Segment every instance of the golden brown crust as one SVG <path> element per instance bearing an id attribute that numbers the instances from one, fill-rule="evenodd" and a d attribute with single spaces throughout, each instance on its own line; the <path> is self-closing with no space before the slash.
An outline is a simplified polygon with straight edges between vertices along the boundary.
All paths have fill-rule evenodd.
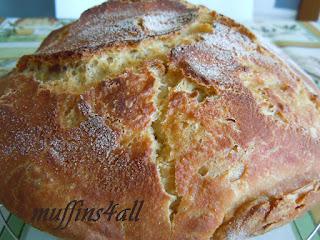
<path id="1" fill-rule="evenodd" d="M 0 200 L 7 208 L 35 226 L 61 237 L 73 239 L 182 239 L 238 239 L 262 233 L 292 220 L 320 201 L 320 109 L 319 90 L 299 72 L 286 64 L 257 41 L 253 34 L 244 27 L 225 17 L 179 1 L 154 1 L 109 1 L 84 13 L 78 21 L 52 33 L 43 43 L 37 53 L 21 59 L 16 70 L 0 81 L 0 175 L 4 176 L 0 184 Z M 103 207 L 111 200 L 128 207 L 136 200 L 145 200 L 140 222 L 99 221 L 94 223 L 72 222 L 65 230 L 56 230 L 54 223 L 32 221 L 32 208 L 64 208 L 70 200 L 85 200 L 86 207 Z"/>
<path id="2" fill-rule="evenodd" d="M 30 60 L 35 61 L 41 61 L 56 58 L 78 58 L 84 55 L 90 55 L 98 52 L 103 48 L 108 48 L 112 46 L 118 46 L 123 47 L 127 45 L 133 44 L 147 38 L 169 34 L 181 29 L 185 25 L 193 21 L 196 17 L 197 13 L 197 9 L 185 3 L 171 0 L 135 1 L 122 1 L 112 0 L 101 5 L 88 10 L 82 14 L 79 20 L 51 33 L 45 41 L 41 45 L 36 55 L 24 56 L 18 63 L 19 68 L 23 68 Z"/>
<path id="3" fill-rule="evenodd" d="M 127 134 L 132 137 L 130 130 L 132 125 L 131 120 L 108 111 L 108 103 L 98 99 L 102 97 L 112 97 L 114 109 L 121 108 L 123 114 L 126 110 L 121 95 L 113 97 L 112 85 L 117 86 L 118 81 L 123 91 L 134 80 L 136 85 L 130 89 L 133 98 L 137 100 L 137 104 L 143 107 L 143 116 L 148 122 L 151 114 L 155 110 L 149 97 L 152 93 L 154 79 L 145 75 L 136 76 L 129 73 L 110 84 L 103 83 L 82 96 L 62 95 L 51 94 L 48 90 L 42 90 L 34 80 L 17 75 L 13 80 L 20 85 L 15 92 L 1 99 L 0 119 L 2 132 L 0 141 L 1 157 L 1 175 L 6 177 L 1 183 L 1 201 L 11 210 L 24 218 L 27 222 L 31 222 L 32 208 L 63 207 L 71 200 L 84 200 L 88 207 L 103 207 L 112 200 L 127 207 L 136 200 L 143 199 L 147 210 L 143 212 L 141 217 L 160 226 L 165 230 L 168 226 L 165 213 L 166 203 L 168 196 L 162 191 L 155 164 L 151 160 L 151 140 L 144 132 L 147 126 L 141 126 L 138 133 L 131 141 L 137 141 L 140 145 L 135 145 L 130 142 L 120 144 Z M 76 223 L 72 227 L 62 231 L 53 230 L 53 227 L 41 222 L 32 222 L 37 226 L 61 236 L 71 238 L 88 239 L 92 236 L 109 237 L 113 239 L 124 239 L 126 235 L 130 235 L 134 239 L 138 239 L 139 234 L 143 231 L 147 239 L 154 233 L 143 230 L 145 222 L 140 224 L 128 223 L 123 224 L 115 223 L 107 224 L 102 221 L 94 225 L 90 231 L 85 223 L 80 224 Z M 70 109 L 74 108 L 83 120 L 79 125 L 68 128 L 61 125 L 60 118 L 65 118 L 65 112 L 60 107 L 67 97 Z M 101 96 L 101 87 L 111 89 Z M 118 126 L 112 123 L 115 118 L 120 122 Z M 151 218 L 152 214 L 157 214 L 158 218 Z M 167 236 L 164 230 L 163 240 Z M 60 193 L 53 197 L 52 193 Z M 26 114 L 20 115 L 23 110 Z M 106 121 L 107 115 L 110 122 Z M 99 109 L 98 113 L 95 108 Z"/>
<path id="4" fill-rule="evenodd" d="M 162 1 L 115 1 L 113 0 L 88 10 L 82 14 L 79 20 L 69 26 L 64 28 L 49 38 L 38 50 L 38 54 L 50 54 L 63 51 L 82 51 L 85 49 L 95 49 L 99 47 L 117 42 L 135 42 L 150 37 L 167 34 L 178 30 L 186 24 L 192 21 L 196 16 L 196 8 L 187 8 L 187 5 L 177 1 L 166 0 Z"/>

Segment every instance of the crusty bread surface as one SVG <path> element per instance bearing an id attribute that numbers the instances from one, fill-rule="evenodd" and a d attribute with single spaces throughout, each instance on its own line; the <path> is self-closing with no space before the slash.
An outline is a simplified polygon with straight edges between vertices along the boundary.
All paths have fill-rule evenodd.
<path id="1" fill-rule="evenodd" d="M 320 201 L 320 108 L 319 91 L 313 83 L 262 45 L 249 30 L 230 19 L 200 6 L 195 6 L 182 1 L 167 0 L 133 1 L 111 0 L 83 13 L 79 20 L 53 32 L 46 38 L 35 54 L 23 56 L 14 70 L 0 81 L 0 202 L 25 221 L 40 229 L 66 239 L 151 240 L 200 240 L 241 239 L 261 234 L 295 219 Z M 105 207 L 111 201 L 130 207 L 136 200 L 144 201 L 139 221 L 108 221 L 102 218 L 96 222 L 72 221 L 66 229 L 58 229 L 53 221 L 37 221 L 32 218 L 34 208 L 64 208 L 71 200 L 83 200 L 87 208 Z"/>

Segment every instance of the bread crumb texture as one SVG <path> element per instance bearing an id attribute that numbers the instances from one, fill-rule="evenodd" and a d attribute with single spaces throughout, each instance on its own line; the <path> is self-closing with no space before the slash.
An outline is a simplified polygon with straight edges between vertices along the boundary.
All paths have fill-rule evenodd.
<path id="1" fill-rule="evenodd" d="M 248 29 L 230 19 L 200 6 L 194 6 L 182 1 L 167 0 L 133 1 L 112 0 L 84 12 L 79 20 L 51 33 L 35 54 L 22 57 L 13 71 L 0 81 L 0 200 L 8 209 L 36 227 L 67 239 L 201 240 L 242 239 L 263 233 L 290 221 L 299 216 L 320 201 L 320 108 L 319 91 L 311 81 L 264 47 Z M 63 208 L 73 199 L 83 199 L 88 207 L 104 207 L 110 200 L 128 206 L 136 200 L 145 200 L 140 222 L 97 221 L 93 223 L 73 221 L 67 229 L 57 230 L 52 222 L 31 222 L 33 208 Z"/>

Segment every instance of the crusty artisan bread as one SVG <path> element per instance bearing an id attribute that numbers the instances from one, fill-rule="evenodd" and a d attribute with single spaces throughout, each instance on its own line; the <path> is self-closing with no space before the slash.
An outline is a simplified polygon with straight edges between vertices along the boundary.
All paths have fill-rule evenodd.
<path id="1" fill-rule="evenodd" d="M 306 78 L 262 45 L 249 30 L 229 19 L 205 8 L 174 0 L 129 1 L 112 0 L 86 11 L 79 20 L 51 33 L 35 54 L 22 57 L 13 71 L 0 81 L 0 201 L 11 211 L 34 226 L 66 239 L 186 240 L 239 239 L 263 233 L 292 220 L 320 201 L 320 109 L 319 90 Z M 97 221 L 71 221 L 68 227 L 60 230 L 53 221 L 37 221 L 33 216 L 35 208 L 64 208 L 71 200 L 83 200 L 87 208 L 105 207 L 110 201 L 129 207 L 136 201 L 144 201 L 138 221 L 122 221 L 101 219 Z"/>

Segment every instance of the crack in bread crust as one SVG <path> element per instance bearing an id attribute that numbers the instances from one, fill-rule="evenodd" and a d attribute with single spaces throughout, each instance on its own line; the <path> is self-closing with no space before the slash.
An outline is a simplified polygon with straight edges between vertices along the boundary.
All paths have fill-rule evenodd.
<path id="1" fill-rule="evenodd" d="M 179 205 L 182 199 L 177 192 L 175 178 L 175 163 L 176 159 L 172 159 L 171 152 L 177 151 L 170 146 L 169 134 L 162 130 L 165 121 L 167 121 L 169 105 L 171 97 L 176 93 L 185 93 L 190 95 L 196 97 L 199 104 L 209 98 L 218 97 L 214 88 L 206 88 L 194 82 L 189 78 L 185 78 L 180 70 L 176 69 L 172 65 L 165 64 L 166 73 L 163 75 L 158 77 L 159 89 L 155 99 L 155 103 L 157 107 L 156 119 L 152 122 L 151 126 L 155 141 L 157 142 L 157 154 L 156 161 L 160 176 L 165 190 L 171 197 L 170 206 L 169 205 L 171 228 L 174 229 L 174 216 L 179 212 Z"/>

